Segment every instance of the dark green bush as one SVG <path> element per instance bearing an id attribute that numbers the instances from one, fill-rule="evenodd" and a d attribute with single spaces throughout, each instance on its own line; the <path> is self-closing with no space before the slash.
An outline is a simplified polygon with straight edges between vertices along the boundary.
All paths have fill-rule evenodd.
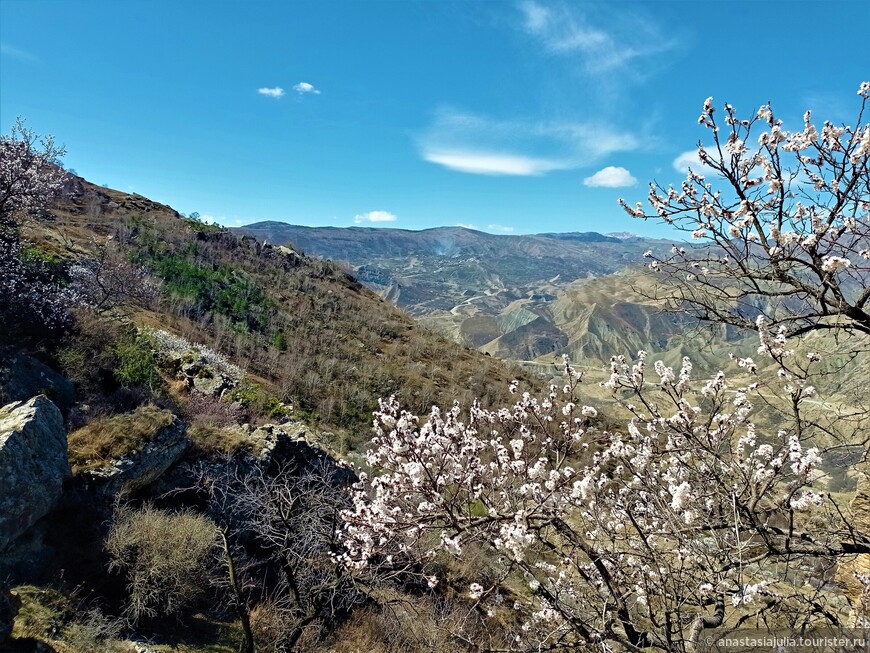
<path id="1" fill-rule="evenodd" d="M 149 337 L 143 334 L 132 333 L 115 345 L 115 352 L 118 362 L 114 372 L 118 380 L 127 387 L 141 385 L 152 389 L 160 385 L 161 380 L 157 368 L 157 363 Z"/>

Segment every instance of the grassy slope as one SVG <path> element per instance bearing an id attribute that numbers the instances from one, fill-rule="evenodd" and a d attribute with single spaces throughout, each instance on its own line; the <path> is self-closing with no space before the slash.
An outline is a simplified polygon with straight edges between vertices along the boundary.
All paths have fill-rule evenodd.
<path id="1" fill-rule="evenodd" d="M 371 415 L 379 396 L 395 394 L 413 411 L 426 412 L 432 404 L 449 405 L 457 398 L 466 403 L 475 395 L 491 403 L 505 399 L 508 382 L 524 373 L 501 362 L 450 342 L 422 328 L 401 311 L 383 301 L 334 264 L 261 245 L 253 239 L 188 221 L 169 207 L 80 180 L 73 184 L 71 197 L 55 207 L 53 222 L 30 223 L 25 236 L 45 250 L 65 258 L 91 256 L 109 236 L 121 256 L 137 261 L 164 280 L 164 298 L 149 311 L 139 310 L 131 318 L 138 324 L 163 328 L 227 354 L 270 392 L 297 407 L 297 413 L 327 428 L 351 434 L 351 443 L 367 440 Z"/>

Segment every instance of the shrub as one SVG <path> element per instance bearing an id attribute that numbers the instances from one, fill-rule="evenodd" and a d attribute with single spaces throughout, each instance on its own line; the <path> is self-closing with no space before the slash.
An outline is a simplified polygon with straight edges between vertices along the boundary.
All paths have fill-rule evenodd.
<path id="1" fill-rule="evenodd" d="M 146 505 L 140 511 L 122 507 L 116 512 L 114 523 L 106 543 L 106 548 L 112 559 L 109 569 L 126 574 L 129 597 L 126 613 L 133 623 L 145 617 L 151 618 L 161 615 L 177 615 L 179 611 L 192 605 L 207 589 L 210 579 L 209 571 L 216 542 L 216 531 L 213 523 L 203 516 L 190 512 L 169 512 Z"/>
<path id="2" fill-rule="evenodd" d="M 90 400 L 92 396 L 110 392 L 117 388 L 118 381 L 114 372 L 119 364 L 116 346 L 124 337 L 124 332 L 121 326 L 116 322 L 100 318 L 92 312 L 84 310 L 76 313 L 76 328 L 67 345 L 58 352 L 58 358 L 62 372 L 74 382 L 79 393 Z"/>
<path id="3" fill-rule="evenodd" d="M 124 653 L 129 650 L 126 644 L 119 642 L 124 625 L 122 620 L 104 615 L 100 610 L 96 608 L 89 610 L 65 629 L 63 635 L 64 643 L 75 653 Z"/>
<path id="4" fill-rule="evenodd" d="M 160 378 L 154 353 L 150 340 L 146 334 L 136 333 L 115 345 L 115 352 L 118 359 L 118 366 L 115 370 L 115 375 L 122 384 L 126 386 L 141 385 L 153 389 L 160 384 Z"/>
<path id="5" fill-rule="evenodd" d="M 186 416 L 188 421 L 201 426 L 222 427 L 241 423 L 245 416 L 245 412 L 239 404 L 226 402 L 216 397 L 192 391 L 188 396 L 188 402 L 186 408 Z"/>
<path id="6" fill-rule="evenodd" d="M 282 420 L 288 418 L 293 411 L 292 407 L 264 391 L 262 387 L 250 381 L 244 381 L 228 392 L 228 399 L 239 403 L 252 413 L 266 418 Z"/>
<path id="7" fill-rule="evenodd" d="M 246 276 L 241 269 L 227 265 L 208 266 L 198 259 L 196 245 L 190 244 L 182 251 L 166 251 L 159 247 L 139 249 L 138 258 L 164 280 L 166 289 L 171 295 L 192 299 L 200 311 L 216 313 L 228 317 L 233 324 L 245 330 L 263 332 L 269 321 L 268 313 L 272 305 L 260 287 Z"/>
<path id="8" fill-rule="evenodd" d="M 0 231 L 0 323 L 4 324 L 0 336 L 0 342 L 5 341 L 19 345 L 23 343 L 44 340 L 57 340 L 71 325 L 72 321 L 68 308 L 76 302 L 74 294 L 53 279 L 53 273 L 38 261 L 23 255 L 21 244 L 16 233 Z"/>

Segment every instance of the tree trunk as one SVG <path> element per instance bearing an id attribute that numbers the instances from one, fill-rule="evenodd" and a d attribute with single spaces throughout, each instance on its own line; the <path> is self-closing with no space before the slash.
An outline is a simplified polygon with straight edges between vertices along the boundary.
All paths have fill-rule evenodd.
<path id="1" fill-rule="evenodd" d="M 230 584 L 233 591 L 237 612 L 243 628 L 244 638 L 240 646 L 239 653 L 255 653 L 256 650 L 253 633 L 247 608 L 247 604 L 243 596 L 231 553 L 226 534 L 222 529 L 219 529 L 222 541 Z"/>

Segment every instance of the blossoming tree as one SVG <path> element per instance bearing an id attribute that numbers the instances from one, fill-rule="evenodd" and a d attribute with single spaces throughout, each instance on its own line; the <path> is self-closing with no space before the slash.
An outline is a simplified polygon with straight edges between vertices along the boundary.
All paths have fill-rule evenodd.
<path id="1" fill-rule="evenodd" d="M 807 110 L 802 130 L 787 132 L 768 103 L 752 117 L 740 120 L 734 107 L 725 103 L 723 120 L 716 119 L 712 97 L 705 102 L 699 121 L 709 132 L 712 145 L 698 144 L 698 163 L 678 189 L 651 183 L 648 199 L 653 212 L 648 213 L 641 202 L 632 207 L 620 199 L 620 203 L 632 217 L 663 220 L 707 247 L 675 247 L 668 256 L 660 257 L 649 252 L 650 268 L 663 273 L 663 296 L 702 319 L 751 329 L 760 310 L 771 325 L 784 324 L 790 335 L 825 329 L 850 329 L 870 335 L 870 286 L 866 283 L 870 267 L 870 175 L 870 128 L 864 114 L 870 94 L 870 82 L 863 82 L 858 91 L 861 102 L 855 127 L 824 122 L 820 131 Z M 707 179 L 712 176 L 722 185 L 714 187 Z"/>
<path id="2" fill-rule="evenodd" d="M 728 182 L 730 191 L 716 191 L 698 172 L 691 171 L 681 190 L 652 187 L 650 200 L 658 216 L 710 243 L 708 250 L 676 249 L 668 259 L 654 259 L 652 267 L 684 275 L 674 298 L 692 307 L 700 318 L 757 330 L 759 359 L 733 358 L 729 371 L 698 380 L 687 357 L 678 371 L 640 351 L 634 363 L 614 357 L 606 387 L 613 397 L 607 413 L 625 416 L 624 428 L 598 429 L 598 410 L 581 402 L 580 374 L 565 361 L 565 384 L 538 398 L 522 393 L 514 405 L 490 411 L 475 403 L 465 416 L 459 405 L 421 419 L 402 410 L 393 398 L 381 402 L 368 462 L 377 473 L 357 486 L 353 509 L 344 512 L 345 565 L 361 571 L 399 553 L 421 556 L 430 586 L 438 586 L 444 558 L 463 558 L 469 550 L 485 550 L 492 567 L 464 588 L 469 600 L 510 636 L 499 650 L 572 650 L 590 644 L 605 650 L 696 650 L 706 629 L 741 626 L 800 629 L 844 625 L 842 612 L 829 607 L 831 572 L 841 556 L 870 553 L 870 535 L 852 528 L 852 515 L 818 482 L 823 443 L 836 434 L 835 420 L 820 420 L 813 377 L 824 362 L 816 351 L 797 353 L 788 336 L 836 327 L 859 338 L 870 331 L 866 312 L 868 166 L 870 128 L 836 128 L 826 123 L 819 138 L 807 115 L 804 131 L 788 135 L 765 106 L 753 120 L 742 121 L 726 106 L 727 141 L 721 146 L 710 100 L 700 121 L 712 130 L 715 148 L 699 148 L 700 160 Z M 750 154 L 745 137 L 760 123 L 766 125 L 758 150 Z M 861 445 L 859 425 L 846 436 Z M 782 160 L 789 151 L 797 156 L 791 169 Z M 870 91 L 868 84 L 861 86 L 862 108 Z M 641 205 L 628 212 L 646 218 Z"/>
<path id="3" fill-rule="evenodd" d="M 66 174 L 59 165 L 59 159 L 65 152 L 63 148 L 56 145 L 52 137 L 39 138 L 27 127 L 20 117 L 9 134 L 0 136 L 0 321 L 5 326 L 0 341 L 10 338 L 13 343 L 24 338 L 34 338 L 46 330 L 50 331 L 68 326 L 69 318 L 66 308 L 73 300 L 73 293 L 61 287 L 51 279 L 51 274 L 42 261 L 26 261 L 17 230 L 20 217 L 42 213 L 63 184 Z"/>
<path id="4" fill-rule="evenodd" d="M 631 651 L 653 646 L 665 650 L 689 650 L 703 629 L 722 625 L 728 609 L 736 619 L 775 611 L 786 621 L 837 618 L 815 610 L 822 587 L 809 592 L 788 582 L 788 570 L 830 567 L 837 555 L 870 551 L 870 541 L 851 531 L 839 508 L 813 485 L 813 472 L 821 460 L 818 449 L 804 443 L 810 423 L 799 417 L 773 432 L 759 433 L 753 419 L 753 404 L 766 402 L 774 391 L 792 396 L 784 386 L 794 384 L 795 370 L 782 335 L 764 339 L 761 347 L 784 371 L 775 381 L 732 384 L 722 372 L 701 384 L 694 381 L 687 358 L 678 372 L 657 361 L 651 375 L 643 351 L 634 365 L 615 358 L 608 385 L 616 402 L 632 415 L 625 432 L 599 432 L 593 426 L 596 409 L 574 403 L 580 375 L 566 364 L 566 384 L 537 399 L 525 393 L 513 407 L 491 411 L 474 404 L 466 421 L 457 405 L 444 413 L 436 408 L 425 421 L 400 410 L 394 399 L 382 403 L 368 462 L 382 473 L 370 480 L 371 492 L 359 488 L 354 509 L 346 514 L 346 564 L 362 570 L 397 545 L 404 552 L 417 548 L 461 557 L 467 546 L 484 547 L 498 563 L 495 577 L 469 585 L 469 596 L 494 615 L 510 606 L 522 624 L 513 637 L 518 651 L 577 646 L 581 643 L 609 642 Z M 755 364 L 743 358 L 744 369 Z"/>
<path id="5" fill-rule="evenodd" d="M 56 144 L 52 136 L 41 138 L 26 126 L 24 119 L 19 117 L 9 134 L 0 136 L 0 227 L 6 228 L 14 224 L 18 215 L 36 213 L 44 211 L 67 177 L 67 173 L 60 166 L 60 158 L 66 153 L 64 148 Z"/>

